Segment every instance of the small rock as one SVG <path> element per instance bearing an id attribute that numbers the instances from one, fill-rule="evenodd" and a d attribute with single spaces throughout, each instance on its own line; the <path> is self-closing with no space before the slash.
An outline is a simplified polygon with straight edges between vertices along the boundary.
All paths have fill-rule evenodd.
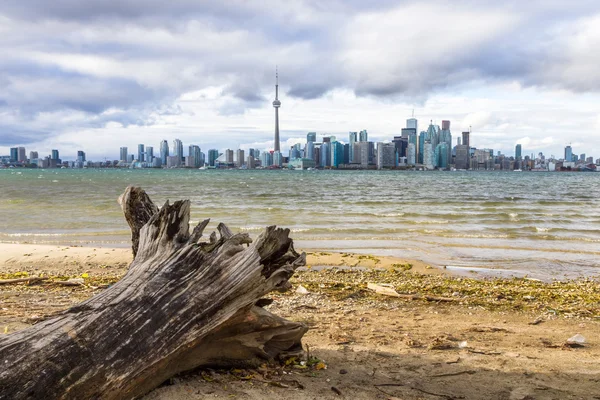
<path id="1" fill-rule="evenodd" d="M 304 286 L 301 285 L 300 284 L 296 290 L 296 293 L 305 295 L 310 293 L 309 292 Z"/>
<path id="2" fill-rule="evenodd" d="M 515 352 L 508 352 L 504 354 L 508 357 L 516 358 L 520 357 L 520 354 Z"/>
<path id="3" fill-rule="evenodd" d="M 467 341 L 461 341 L 458 345 L 459 348 L 464 349 L 462 348 L 467 348 L 468 346 L 468 345 Z"/>
<path id="4" fill-rule="evenodd" d="M 338 372 L 341 374 L 347 374 L 348 372 L 347 370 L 343 369 L 342 369 Z"/>
<path id="5" fill-rule="evenodd" d="M 342 395 L 342 392 L 337 388 L 333 386 L 332 385 L 331 390 L 338 395 Z"/>
<path id="6" fill-rule="evenodd" d="M 571 347 L 583 347 L 585 343 L 585 337 L 580 334 L 576 334 L 567 340 L 566 344 Z"/>

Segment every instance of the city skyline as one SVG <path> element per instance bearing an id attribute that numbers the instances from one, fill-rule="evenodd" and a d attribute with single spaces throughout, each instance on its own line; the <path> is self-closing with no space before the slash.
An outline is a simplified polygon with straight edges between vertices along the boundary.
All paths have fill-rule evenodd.
<path id="1" fill-rule="evenodd" d="M 452 120 L 457 132 L 471 128 L 479 134 L 479 145 L 508 153 L 518 142 L 529 152 L 559 155 L 568 144 L 592 154 L 600 154 L 600 136 L 585 134 L 600 128 L 600 74 L 597 70 L 600 5 L 586 0 L 567 5 L 515 2 L 454 2 L 451 6 L 442 1 L 349 3 L 333 2 L 318 7 L 311 1 L 272 5 L 255 2 L 236 3 L 233 7 L 174 0 L 169 7 L 132 0 L 121 6 L 88 2 L 84 8 L 73 0 L 63 0 L 60 8 L 49 10 L 33 1 L 0 3 L 4 32 L 0 45 L 6 56 L 0 62 L 0 154 L 8 154 L 10 147 L 23 146 L 45 153 L 56 147 L 73 156 L 80 149 L 88 149 L 89 158 L 115 158 L 123 136 L 135 143 L 158 143 L 164 138 L 179 138 L 186 143 L 202 142 L 209 148 L 273 148 L 272 73 L 275 64 L 283 74 L 279 93 L 286 105 L 280 110 L 282 151 L 311 131 L 341 136 L 350 130 L 367 128 L 375 141 L 397 135 L 414 108 L 418 120 Z M 429 21 L 438 21 L 433 30 Z"/>

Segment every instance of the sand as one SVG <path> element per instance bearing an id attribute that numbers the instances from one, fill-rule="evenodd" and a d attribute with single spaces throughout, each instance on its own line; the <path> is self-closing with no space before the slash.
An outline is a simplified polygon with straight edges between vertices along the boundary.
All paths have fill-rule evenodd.
<path id="1" fill-rule="evenodd" d="M 310 327 L 303 342 L 313 356 L 325 361 L 326 369 L 306 371 L 292 367 L 254 371 L 195 371 L 176 378 L 145 396 L 147 400 L 165 399 L 169 400 L 214 398 L 261 399 L 330 399 L 600 399 L 600 319 L 583 315 L 567 318 L 529 309 L 522 311 L 492 311 L 466 304 L 413 301 L 382 296 L 342 283 L 338 291 L 332 290 L 331 274 L 327 275 L 328 284 L 316 284 L 314 279 L 321 273 L 301 272 L 292 280 L 295 289 L 285 294 L 271 294 L 275 301 L 269 308 L 276 314 L 304 322 Z M 31 276 L 42 274 L 49 276 L 80 276 L 84 274 L 101 279 L 115 279 L 124 273 L 131 259 L 130 250 L 55 246 L 0 244 L 0 274 L 27 273 Z M 0 285 L 0 329 L 9 333 L 26 327 L 40 319 L 69 307 L 104 289 L 92 285 L 71 288 L 42 285 Z M 307 260 L 308 272 L 325 265 L 402 269 L 408 263 L 412 268 L 401 277 L 408 279 L 414 274 L 444 275 L 448 272 L 415 261 L 384 257 L 374 257 L 332 252 L 310 251 Z M 564 347 L 565 340 L 577 333 L 587 338 L 583 348 Z M 309 294 L 298 294 L 295 290 L 300 284 L 309 287 Z"/>

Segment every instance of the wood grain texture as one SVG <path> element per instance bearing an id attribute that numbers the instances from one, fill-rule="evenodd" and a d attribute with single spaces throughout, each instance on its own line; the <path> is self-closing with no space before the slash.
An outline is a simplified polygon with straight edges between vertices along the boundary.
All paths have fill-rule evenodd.
<path id="1" fill-rule="evenodd" d="M 224 225 L 218 225 L 218 235 L 213 233 L 207 241 L 201 241 L 202 231 L 209 221 L 203 221 L 189 234 L 190 201 L 180 201 L 157 208 L 142 189 L 130 187 L 119 200 L 132 231 L 133 250 L 136 255 L 126 275 L 117 283 L 101 293 L 51 319 L 39 323 L 25 330 L 0 337 L 0 399 L 129 399 L 141 396 L 177 373 L 203 366 L 255 366 L 267 360 L 302 353 L 301 338 L 308 329 L 304 324 L 285 320 L 255 305 L 266 294 L 275 289 L 284 287 L 296 268 L 305 264 L 305 255 L 295 251 L 287 229 L 268 227 L 253 241 L 246 233 L 234 234 Z"/>

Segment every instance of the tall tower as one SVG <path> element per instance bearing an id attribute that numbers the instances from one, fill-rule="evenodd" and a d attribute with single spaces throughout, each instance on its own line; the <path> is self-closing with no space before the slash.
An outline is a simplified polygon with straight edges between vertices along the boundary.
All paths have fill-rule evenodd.
<path id="1" fill-rule="evenodd" d="M 275 84 L 276 94 L 275 99 L 272 104 L 275 109 L 275 124 L 274 147 L 274 151 L 279 152 L 280 150 L 279 126 L 279 121 L 278 110 L 281 105 L 281 103 L 278 98 L 278 72 L 276 67 L 276 86 Z"/>

